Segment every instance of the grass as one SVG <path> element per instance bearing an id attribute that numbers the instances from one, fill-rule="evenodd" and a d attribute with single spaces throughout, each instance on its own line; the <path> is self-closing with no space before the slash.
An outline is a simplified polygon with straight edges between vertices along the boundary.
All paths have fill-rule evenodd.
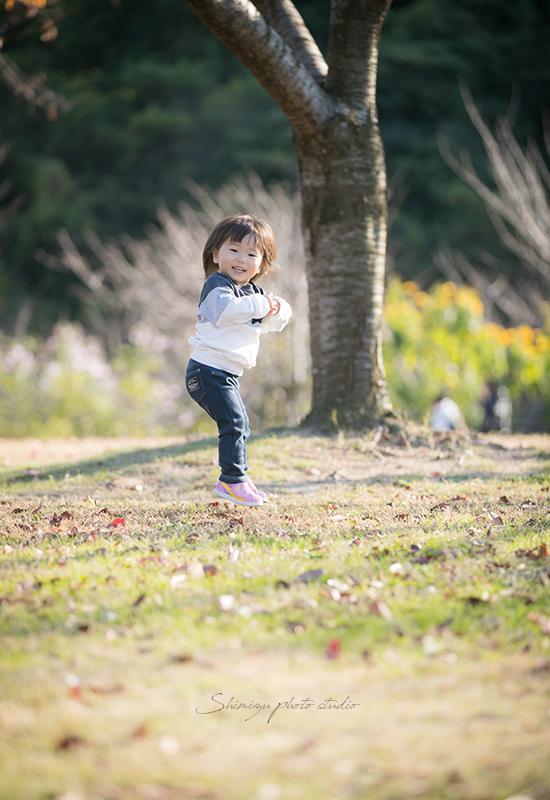
<path id="1" fill-rule="evenodd" d="M 249 453 L 254 481 L 273 495 L 273 503 L 255 510 L 218 502 L 210 492 L 217 476 L 215 440 L 207 436 L 160 440 L 85 440 L 81 442 L 0 442 L 0 734 L 0 797 L 8 799 L 119 800 L 331 798 L 497 800 L 519 793 L 540 800 L 550 799 L 550 689 L 550 561 L 547 548 L 550 505 L 550 437 L 381 437 L 320 437 L 280 432 L 254 438 Z"/>

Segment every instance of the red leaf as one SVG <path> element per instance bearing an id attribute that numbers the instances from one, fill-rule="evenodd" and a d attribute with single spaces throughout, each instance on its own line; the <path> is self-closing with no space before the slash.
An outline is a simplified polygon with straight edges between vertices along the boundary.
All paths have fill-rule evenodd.
<path id="1" fill-rule="evenodd" d="M 111 527 L 125 526 L 125 518 L 115 517 L 109 524 L 110 528 Z"/>
<path id="2" fill-rule="evenodd" d="M 531 550 L 523 549 L 519 549 L 515 551 L 516 556 L 521 557 L 527 557 L 536 560 L 548 557 L 548 549 L 547 544 L 543 542 L 539 547 Z"/>
<path id="3" fill-rule="evenodd" d="M 326 649 L 326 657 L 331 660 L 336 658 L 340 655 L 341 649 L 341 640 L 335 639 L 329 642 Z"/>

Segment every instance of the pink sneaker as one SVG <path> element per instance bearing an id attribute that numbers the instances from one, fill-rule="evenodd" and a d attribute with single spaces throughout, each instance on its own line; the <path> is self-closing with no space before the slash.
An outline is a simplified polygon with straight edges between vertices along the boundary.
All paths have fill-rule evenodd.
<path id="1" fill-rule="evenodd" d="M 247 482 L 234 484 L 229 484 L 218 480 L 218 483 L 214 490 L 214 494 L 222 498 L 236 503 L 242 505 L 254 507 L 263 505 L 263 499 Z"/>
<path id="2" fill-rule="evenodd" d="M 268 495 L 264 492 L 258 489 L 253 482 L 249 479 L 248 482 L 249 485 L 255 493 L 259 495 L 262 499 L 264 503 L 266 503 L 270 502 L 269 499 Z"/>

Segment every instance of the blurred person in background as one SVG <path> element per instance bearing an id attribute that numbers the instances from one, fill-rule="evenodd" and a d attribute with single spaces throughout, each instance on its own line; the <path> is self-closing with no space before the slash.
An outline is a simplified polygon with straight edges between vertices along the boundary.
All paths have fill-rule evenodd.
<path id="1" fill-rule="evenodd" d="M 431 429 L 438 432 L 458 429 L 464 427 L 464 422 L 459 408 L 455 401 L 446 396 L 439 395 L 433 402 L 430 424 Z"/>
<path id="2" fill-rule="evenodd" d="M 505 386 L 499 386 L 493 381 L 488 381 L 486 384 L 482 394 L 481 401 L 485 414 L 482 432 L 498 431 L 505 433 L 511 433 L 512 415 L 512 405 L 508 388 Z"/>

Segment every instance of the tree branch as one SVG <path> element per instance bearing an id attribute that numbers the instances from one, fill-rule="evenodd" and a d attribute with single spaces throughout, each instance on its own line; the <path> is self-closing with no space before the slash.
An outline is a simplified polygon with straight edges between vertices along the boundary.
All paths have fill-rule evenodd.
<path id="1" fill-rule="evenodd" d="M 283 111 L 297 131 L 308 132 L 325 123 L 334 114 L 334 106 L 330 98 L 323 90 L 279 34 L 271 27 L 253 4 L 247 0 L 185 0 L 192 11 L 239 59 L 252 73 Z"/>
<path id="2" fill-rule="evenodd" d="M 441 156 L 451 169 L 476 191 L 484 202 L 488 213 L 502 241 L 527 266 L 534 270 L 547 281 L 550 280 L 550 209 L 544 174 L 538 173 L 536 160 L 533 155 L 534 144 L 525 154 L 515 139 L 507 120 L 501 121 L 497 127 L 498 140 L 494 137 L 482 118 L 465 84 L 461 84 L 460 89 L 467 112 L 473 124 L 480 135 L 487 154 L 489 171 L 496 185 L 494 189 L 486 185 L 479 177 L 470 162 L 459 161 L 453 156 L 444 137 L 438 137 Z"/>
<path id="3" fill-rule="evenodd" d="M 251 0 L 256 7 L 266 19 L 268 23 L 284 40 L 293 51 L 299 61 L 303 64 L 318 83 L 322 83 L 328 72 L 328 66 L 325 60 L 302 17 L 291 0 Z"/>

